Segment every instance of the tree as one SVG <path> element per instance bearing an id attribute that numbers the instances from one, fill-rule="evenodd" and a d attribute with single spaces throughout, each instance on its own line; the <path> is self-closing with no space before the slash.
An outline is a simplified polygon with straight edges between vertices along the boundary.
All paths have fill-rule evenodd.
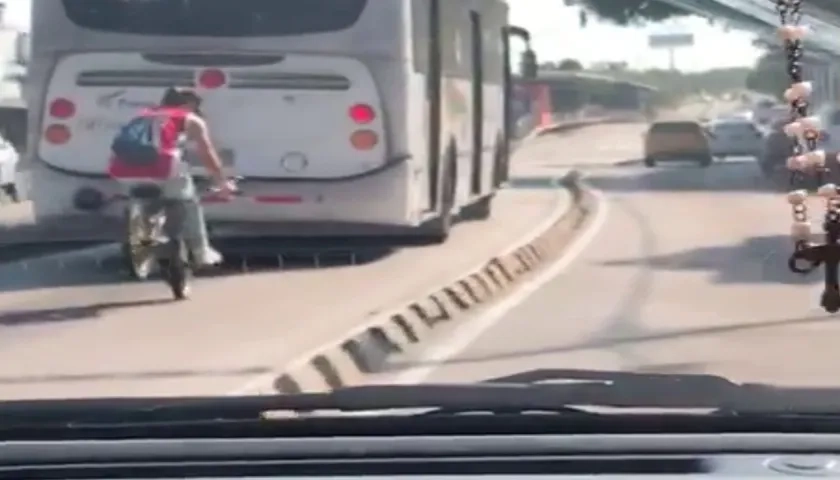
<path id="1" fill-rule="evenodd" d="M 585 70 L 583 66 L 578 60 L 572 59 L 565 59 L 558 63 L 557 69 L 563 71 L 580 71 Z"/>
<path id="2" fill-rule="evenodd" d="M 672 17 L 692 14 L 687 11 L 666 3 L 659 2 L 654 0 L 580 0 L 581 6 L 601 18 L 622 25 L 627 25 L 647 21 L 656 22 L 665 20 Z"/>
<path id="3" fill-rule="evenodd" d="M 756 63 L 755 68 L 751 71 L 746 80 L 747 88 L 756 92 L 764 93 L 780 99 L 782 98 L 784 90 L 789 87 L 790 81 L 787 73 L 785 60 L 782 54 L 777 50 L 773 50 L 763 55 Z"/>

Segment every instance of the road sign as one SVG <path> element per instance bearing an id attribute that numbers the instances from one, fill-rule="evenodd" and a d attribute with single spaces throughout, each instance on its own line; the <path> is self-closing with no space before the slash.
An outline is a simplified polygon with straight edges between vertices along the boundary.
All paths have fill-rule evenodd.
<path id="1" fill-rule="evenodd" d="M 678 34 L 654 34 L 649 36 L 648 39 L 649 47 L 654 48 L 666 48 L 671 49 L 681 47 L 689 47 L 694 45 L 694 38 L 693 34 L 676 33 Z"/>

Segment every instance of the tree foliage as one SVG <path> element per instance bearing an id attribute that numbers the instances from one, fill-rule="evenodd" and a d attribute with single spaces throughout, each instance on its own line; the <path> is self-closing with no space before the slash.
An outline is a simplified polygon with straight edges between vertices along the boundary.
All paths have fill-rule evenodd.
<path id="1" fill-rule="evenodd" d="M 688 15 L 691 13 L 666 3 L 659 2 L 654 0 L 580 0 L 581 6 L 601 18 L 622 25 L 626 25 L 648 21 L 653 22 L 662 21 L 672 17 Z"/>
<path id="2" fill-rule="evenodd" d="M 658 90 L 655 100 L 659 103 L 664 105 L 678 102 L 686 98 L 701 94 L 717 96 L 727 93 L 732 93 L 743 91 L 748 77 L 751 71 L 749 68 L 723 68 L 697 72 L 684 72 L 660 69 L 638 70 L 629 69 L 623 70 L 606 70 L 593 72 L 609 76 L 617 79 L 630 81 L 652 86 Z"/>
<path id="3" fill-rule="evenodd" d="M 557 69 L 563 71 L 580 71 L 585 70 L 583 66 L 578 60 L 574 59 L 564 59 L 557 65 Z"/>
<path id="4" fill-rule="evenodd" d="M 772 96 L 781 99 L 784 91 L 789 85 L 789 80 L 783 55 L 777 51 L 771 51 L 764 54 L 756 63 L 756 65 L 747 78 L 747 88 L 756 92 L 764 93 Z"/>

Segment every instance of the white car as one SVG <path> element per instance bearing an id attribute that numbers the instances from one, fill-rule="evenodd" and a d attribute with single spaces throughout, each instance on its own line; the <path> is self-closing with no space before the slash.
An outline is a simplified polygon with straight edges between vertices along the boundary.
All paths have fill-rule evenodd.
<path id="1" fill-rule="evenodd" d="M 16 178 L 17 169 L 19 161 L 19 155 L 13 145 L 5 137 L 0 136 L 0 188 L 7 198 L 14 202 L 18 202 L 20 198 L 17 186 Z"/>
<path id="2" fill-rule="evenodd" d="M 759 157 L 762 151 L 764 140 L 764 135 L 759 127 L 753 122 L 747 119 L 739 118 L 729 118 L 711 122 L 707 127 L 710 140 L 710 149 L 713 156 L 717 158 L 736 157 Z"/>

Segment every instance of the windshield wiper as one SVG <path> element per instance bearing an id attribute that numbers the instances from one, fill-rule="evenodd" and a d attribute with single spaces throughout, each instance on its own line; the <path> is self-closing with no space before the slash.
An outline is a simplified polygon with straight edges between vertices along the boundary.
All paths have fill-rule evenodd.
<path id="1" fill-rule="evenodd" d="M 0 426 L 62 423 L 68 426 L 90 424 L 211 421 L 216 420 L 240 421 L 265 419 L 277 413 L 308 414 L 322 412 L 355 413 L 408 410 L 507 412 L 511 411 L 536 410 L 589 415 L 587 411 L 571 408 L 545 398 L 530 398 L 530 386 L 513 384 L 478 384 L 372 385 L 340 388 L 331 392 L 249 396 L 163 397 L 20 400 L 0 402 Z"/>
<path id="2" fill-rule="evenodd" d="M 421 409 L 433 414 L 477 412 L 504 413 L 538 411 L 565 414 L 594 414 L 580 407 L 600 407 L 677 410 L 711 410 L 715 414 L 802 413 L 840 413 L 840 389 L 788 388 L 759 384 L 736 384 L 723 377 L 709 375 L 643 374 L 620 372 L 572 370 L 538 370 L 472 384 L 373 385 L 341 388 L 331 392 L 233 397 L 170 397 L 0 401 L 0 426 L 8 425 L 58 423 L 66 425 L 143 422 L 167 422 L 213 420 L 260 420 L 273 413 L 352 412 L 372 412 Z"/>

